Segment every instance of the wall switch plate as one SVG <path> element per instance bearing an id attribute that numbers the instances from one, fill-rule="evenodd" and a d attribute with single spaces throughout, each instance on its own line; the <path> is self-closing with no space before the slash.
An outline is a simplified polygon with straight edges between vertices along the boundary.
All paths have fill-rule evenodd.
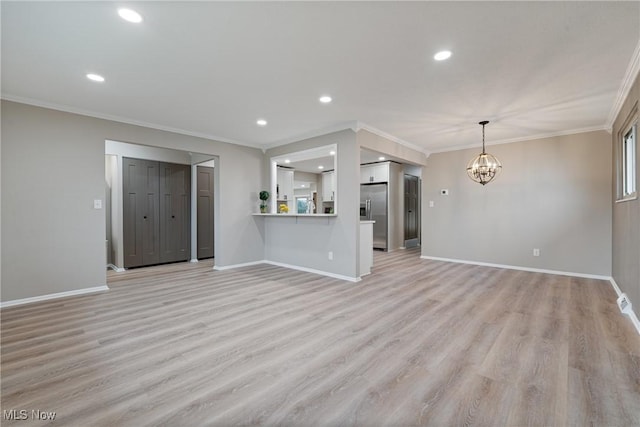
<path id="1" fill-rule="evenodd" d="M 534 248 L 533 251 L 533 256 L 535 257 L 539 257 L 540 255 L 540 249 L 536 248 Z"/>
<path id="2" fill-rule="evenodd" d="M 334 252 L 330 251 L 328 253 L 328 260 L 333 260 L 333 253 Z"/>
<path id="3" fill-rule="evenodd" d="M 96 209 L 102 209 L 102 200 L 98 199 L 95 199 L 93 205 L 95 210 Z"/>
<path id="4" fill-rule="evenodd" d="M 432 208 L 434 207 L 434 201 L 429 201 L 429 207 Z"/>
<path id="5" fill-rule="evenodd" d="M 441 195 L 449 195 L 449 190 L 447 189 L 441 189 L 440 192 Z"/>

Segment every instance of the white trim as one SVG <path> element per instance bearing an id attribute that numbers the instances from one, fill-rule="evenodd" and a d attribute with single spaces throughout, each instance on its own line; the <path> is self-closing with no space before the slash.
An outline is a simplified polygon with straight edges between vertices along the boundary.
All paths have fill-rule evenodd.
<path id="1" fill-rule="evenodd" d="M 63 292 L 44 295 L 2 302 L 0 304 L 0 308 L 4 308 L 14 306 L 39 302 L 55 299 L 76 296 L 101 292 L 108 291 L 109 289 L 107 285 L 95 287 Z"/>
<path id="2" fill-rule="evenodd" d="M 342 122 L 335 125 L 302 133 L 295 136 L 275 141 L 264 146 L 265 153 L 269 149 L 296 142 L 298 142 L 317 137 L 346 130 L 352 130 L 353 132 L 357 132 L 357 121 L 349 121 L 347 122 Z"/>
<path id="3" fill-rule="evenodd" d="M 269 261 L 265 260 L 264 263 L 267 264 L 287 268 L 300 271 L 307 272 L 329 277 L 343 280 L 351 282 L 358 282 L 362 279 L 359 277 L 354 277 L 342 275 L 315 269 L 299 266 L 283 263 L 273 261 Z"/>
<path id="4" fill-rule="evenodd" d="M 217 271 L 223 271 L 242 267 L 253 266 L 263 264 L 271 265 L 311 273 L 334 278 L 344 280 L 351 282 L 358 282 L 362 279 L 359 277 L 352 277 L 314 269 L 283 263 L 265 260 L 258 261 L 219 267 L 214 265 L 213 269 Z"/>
<path id="5" fill-rule="evenodd" d="M 617 117 L 620 112 L 636 78 L 640 72 L 640 39 L 639 39 L 630 61 L 614 102 L 611 109 L 605 125 L 606 128 L 611 134 L 613 125 Z"/>
<path id="6" fill-rule="evenodd" d="M 515 138 L 493 141 L 490 143 L 486 143 L 486 146 L 500 145 L 505 144 L 518 142 L 531 141 L 548 138 L 578 134 L 597 131 L 609 131 L 605 126 L 595 126 L 593 127 L 589 127 L 548 133 Z M 463 150 L 473 148 L 478 148 L 478 143 L 474 143 L 470 144 L 460 145 L 438 149 L 433 149 L 431 153 L 439 153 Z"/>
<path id="7" fill-rule="evenodd" d="M 107 268 L 109 268 L 117 272 L 124 272 L 125 270 L 124 268 L 120 268 L 115 265 L 110 263 L 111 264 L 107 264 Z"/>
<path id="8" fill-rule="evenodd" d="M 525 271 L 559 275 L 584 278 L 603 280 L 609 281 L 612 277 L 608 276 L 590 274 L 543 269 L 517 266 L 473 261 L 436 257 L 422 255 L 420 259 L 426 259 L 449 262 L 467 264 L 499 268 Z"/>
<path id="9" fill-rule="evenodd" d="M 148 122 L 135 120 L 119 116 L 115 116 L 84 109 L 23 97 L 2 93 L 0 98 L 5 100 L 65 112 L 91 117 L 138 126 L 189 136 L 226 143 L 260 149 L 264 148 L 260 145 L 250 144 L 217 136 L 199 132 L 195 132 Z"/>
<path id="10" fill-rule="evenodd" d="M 640 321 L 637 316 L 634 310 L 632 309 L 631 313 L 629 314 L 629 318 L 639 334 L 640 334 Z M 619 297 L 623 294 L 613 277 L 612 276 L 609 280 L 617 295 Z M 631 300 L 631 306 L 633 309 L 633 303 Z"/>
<path id="11" fill-rule="evenodd" d="M 190 259 L 190 261 L 188 262 L 193 263 L 197 263 L 200 261 L 197 259 Z"/>
<path id="12" fill-rule="evenodd" d="M 428 158 L 430 154 L 428 150 L 415 144 L 406 141 L 359 121 L 347 121 L 331 126 L 303 133 L 293 137 L 283 139 L 266 145 L 266 149 L 274 148 L 279 146 L 301 141 L 312 138 L 346 130 L 351 130 L 356 133 L 361 130 L 365 130 L 369 132 L 424 154 Z"/>
<path id="13" fill-rule="evenodd" d="M 371 126 L 365 123 L 357 121 L 355 131 L 364 130 L 389 140 L 424 154 L 428 158 L 431 152 L 425 148 L 403 140 L 385 132 Z"/>
<path id="14" fill-rule="evenodd" d="M 613 277 L 612 276 L 609 280 L 617 295 L 619 298 L 622 294 L 622 292 L 615 281 Z"/>
<path id="15" fill-rule="evenodd" d="M 254 261 L 245 263 L 235 264 L 224 266 L 219 266 L 215 265 L 213 266 L 213 270 L 218 271 L 223 271 L 238 268 L 252 266 L 263 264 L 266 262 L 264 260 L 260 260 L 258 261 Z"/>

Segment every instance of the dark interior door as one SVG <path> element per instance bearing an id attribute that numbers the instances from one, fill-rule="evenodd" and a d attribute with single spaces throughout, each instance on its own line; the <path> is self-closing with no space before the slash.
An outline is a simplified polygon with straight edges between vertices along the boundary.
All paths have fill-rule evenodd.
<path id="1" fill-rule="evenodd" d="M 164 263 L 188 260 L 190 255 L 190 195 L 191 181 L 190 166 L 159 162 L 159 168 L 160 172 L 159 177 L 160 199 L 159 203 L 160 219 L 160 262 Z"/>
<path id="2" fill-rule="evenodd" d="M 405 240 L 418 239 L 419 229 L 419 184 L 419 180 L 417 176 L 405 175 L 404 180 L 405 198 L 404 202 L 405 208 Z"/>
<path id="3" fill-rule="evenodd" d="M 159 193 L 158 170 L 158 162 L 127 158 L 123 158 L 123 241 L 124 263 L 125 268 L 159 263 L 159 243 L 158 236 L 159 224 L 158 197 Z"/>
<path id="4" fill-rule="evenodd" d="M 197 166 L 197 171 L 197 259 L 214 258 L 214 167 Z"/>

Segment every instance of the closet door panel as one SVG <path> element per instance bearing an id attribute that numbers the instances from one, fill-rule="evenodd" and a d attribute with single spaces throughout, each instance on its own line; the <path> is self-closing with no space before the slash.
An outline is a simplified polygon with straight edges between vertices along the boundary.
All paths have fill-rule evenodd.
<path id="1" fill-rule="evenodd" d="M 159 262 L 158 252 L 159 248 L 157 235 L 158 229 L 158 211 L 157 206 L 158 190 L 158 167 L 157 162 L 128 158 L 123 158 L 123 236 L 124 264 L 125 268 L 151 264 Z"/>
<path id="2" fill-rule="evenodd" d="M 188 260 L 190 255 L 190 166 L 165 163 L 160 163 L 160 191 L 161 195 L 160 204 L 161 226 L 160 234 L 161 238 L 161 262 L 171 262 Z"/>
<path id="3" fill-rule="evenodd" d="M 197 259 L 210 258 L 214 256 L 214 167 L 197 166 L 197 219 Z"/>
<path id="4" fill-rule="evenodd" d="M 145 191 L 144 206 L 142 214 L 143 218 L 142 246 L 143 252 L 143 264 L 146 265 L 156 264 L 160 262 L 160 250 L 158 235 L 160 225 L 159 220 L 158 197 L 159 199 L 158 170 L 158 162 L 148 161 L 146 163 L 144 178 Z"/>

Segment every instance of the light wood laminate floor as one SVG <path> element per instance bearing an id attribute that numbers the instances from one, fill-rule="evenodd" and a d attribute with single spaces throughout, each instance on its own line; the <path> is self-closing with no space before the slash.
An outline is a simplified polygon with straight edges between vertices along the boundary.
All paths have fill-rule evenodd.
<path id="1" fill-rule="evenodd" d="M 28 410 L 27 421 L 2 421 L 2 425 L 42 425 L 46 422 L 32 419 L 32 410 L 56 411 L 55 425 L 74 426 L 326 425 L 397 426 L 425 425 L 438 426 L 629 426 L 640 425 L 640 337 L 617 309 L 614 292 L 609 282 L 419 259 L 418 249 L 376 254 L 373 273 L 357 284 L 267 265 L 212 272 L 212 262 L 175 264 L 108 274 L 109 292 L 2 309 L 1 372 L 2 410 Z"/>

